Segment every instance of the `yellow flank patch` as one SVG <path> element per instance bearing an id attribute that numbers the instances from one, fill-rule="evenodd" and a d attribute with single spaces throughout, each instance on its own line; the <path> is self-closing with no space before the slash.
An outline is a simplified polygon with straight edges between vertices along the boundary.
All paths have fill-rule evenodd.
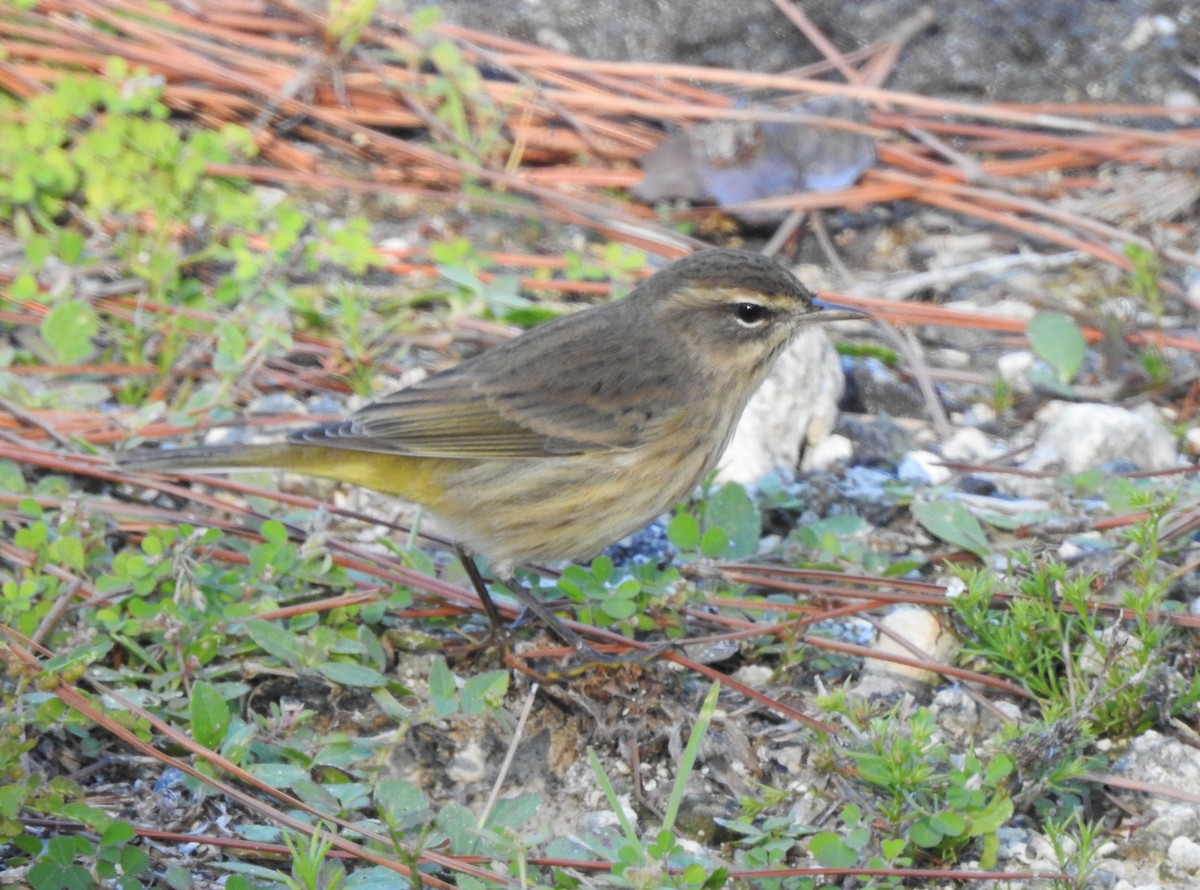
<path id="1" fill-rule="evenodd" d="M 464 461 L 347 450 L 308 445 L 295 445 L 280 466 L 292 471 L 348 483 L 403 498 L 436 511 L 443 501 L 444 479 L 448 471 L 461 469 Z"/>

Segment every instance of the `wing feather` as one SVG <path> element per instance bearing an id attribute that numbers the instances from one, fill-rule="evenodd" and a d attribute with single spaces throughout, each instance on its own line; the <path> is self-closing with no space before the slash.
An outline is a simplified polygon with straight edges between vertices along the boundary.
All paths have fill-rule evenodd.
<path id="1" fill-rule="evenodd" d="M 605 315 L 621 306 L 615 302 L 571 317 L 571 325 L 563 327 L 559 318 L 444 372 L 385 396 L 361 409 L 345 421 L 294 433 L 291 440 L 351 450 L 461 458 L 558 456 L 637 447 L 655 413 L 648 405 L 664 406 L 664 395 L 672 392 L 668 375 L 655 376 L 658 363 L 653 340 L 642 334 L 628 335 L 629 326 L 615 325 Z M 549 379 L 537 373 L 538 364 L 573 370 Z M 581 380 L 600 381 L 589 388 Z M 624 330 L 625 336 L 618 338 L 611 332 Z"/>

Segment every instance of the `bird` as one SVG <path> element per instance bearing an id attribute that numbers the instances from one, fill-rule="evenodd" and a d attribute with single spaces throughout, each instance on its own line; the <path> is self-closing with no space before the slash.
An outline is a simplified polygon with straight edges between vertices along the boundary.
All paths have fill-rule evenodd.
<path id="1" fill-rule="evenodd" d="M 379 398 L 342 420 L 297 430 L 272 443 L 127 450 L 116 459 L 122 470 L 141 473 L 224 472 L 257 468 L 276 468 L 357 485 L 414 502 L 427 509 L 456 548 L 491 619 L 500 620 L 471 554 L 484 556 L 492 573 L 574 647 L 582 643 L 537 598 L 511 579 L 518 565 L 585 560 L 669 510 L 717 465 L 747 402 L 794 335 L 809 324 L 862 317 L 863 313 L 818 300 L 789 270 L 771 258 L 748 251 L 715 248 L 698 251 L 663 267 L 622 298 L 553 319 L 441 372 Z"/>

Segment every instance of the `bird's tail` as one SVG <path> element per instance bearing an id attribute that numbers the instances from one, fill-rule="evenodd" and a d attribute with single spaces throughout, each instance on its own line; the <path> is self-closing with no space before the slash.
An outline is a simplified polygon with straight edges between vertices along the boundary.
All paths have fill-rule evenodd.
<path id="1" fill-rule="evenodd" d="M 442 500 L 446 484 L 439 475 L 447 468 L 447 462 L 408 455 L 370 452 L 283 441 L 274 443 L 131 451 L 123 453 L 115 459 L 117 470 L 122 472 L 175 474 L 192 472 L 218 473 L 256 469 L 279 469 L 351 484 L 398 496 L 437 509 Z"/>
<path id="2" fill-rule="evenodd" d="M 119 469 L 137 473 L 160 473 L 169 474 L 187 472 L 217 473 L 252 469 L 291 468 L 302 469 L 302 465 L 306 463 L 303 446 L 281 442 L 256 445 L 247 444 L 158 449 L 143 449 L 125 452 L 116 456 L 115 463 Z"/>

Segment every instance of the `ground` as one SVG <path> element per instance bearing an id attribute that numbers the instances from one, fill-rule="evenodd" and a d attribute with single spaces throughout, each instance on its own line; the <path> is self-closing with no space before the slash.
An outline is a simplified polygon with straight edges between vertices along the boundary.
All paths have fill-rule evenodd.
<path id="1" fill-rule="evenodd" d="M 983 78 L 979 43 L 1011 37 L 995 60 L 1063 93 L 1001 91 L 999 76 L 941 91 L 979 104 L 917 106 L 899 94 L 867 97 L 874 160 L 848 190 L 798 196 L 805 228 L 773 206 L 734 211 L 631 201 L 639 156 L 681 120 L 721 106 L 721 92 L 692 71 L 596 72 L 439 25 L 373 25 L 349 53 L 284 6 L 259 23 L 165 12 L 174 52 L 131 22 L 64 45 L 41 9 L 4 48 L 23 64 L 0 136 L 21 149 L 0 180 L 28 187 L 0 192 L 5 345 L 4 608 L 7 648 L 3 884 L 83 886 L 111 860 L 143 886 L 306 883 L 302 856 L 281 835 L 320 820 L 357 885 L 395 886 L 397 869 L 423 855 L 432 879 L 470 885 L 472 866 L 510 883 L 698 886 L 728 867 L 739 886 L 812 886 L 804 868 L 888 869 L 875 886 L 986 886 L 1073 887 L 1189 887 L 1200 871 L 1194 499 L 1198 268 L 1196 136 L 1161 109 L 1053 108 L 1058 123 L 995 103 L 1124 97 L 1095 67 L 1124 42 L 1138 101 L 1154 104 L 1189 88 L 1192 18 L 1172 7 L 1145 11 L 1150 35 L 1125 3 L 1087 21 L 1044 3 L 1019 28 L 969 27 L 987 6 L 935 10 L 932 49 L 948 39 L 977 66 L 953 65 L 959 81 Z M 330 418 L 585 301 L 606 298 L 698 243 L 770 248 L 811 287 L 875 314 L 832 332 L 840 353 L 820 373 L 847 379 L 832 430 L 806 419 L 804 453 L 744 494 L 719 482 L 588 568 L 551 567 L 540 591 L 567 615 L 666 649 L 644 663 L 588 665 L 527 616 L 498 645 L 447 548 L 409 535 L 420 514 L 372 493 L 281 474 L 170 483 L 113 472 L 112 451 L 214 436 L 273 436 L 287 421 Z M 56 84 L 45 47 L 142 59 L 163 81 L 108 68 L 106 94 L 61 84 L 45 106 L 28 83 Z M 918 36 L 886 85 L 923 89 L 915 72 L 936 67 Z M 256 122 L 247 105 L 271 122 L 208 142 L 214 121 Z M 933 670 L 897 672 L 906 656 Z"/>

